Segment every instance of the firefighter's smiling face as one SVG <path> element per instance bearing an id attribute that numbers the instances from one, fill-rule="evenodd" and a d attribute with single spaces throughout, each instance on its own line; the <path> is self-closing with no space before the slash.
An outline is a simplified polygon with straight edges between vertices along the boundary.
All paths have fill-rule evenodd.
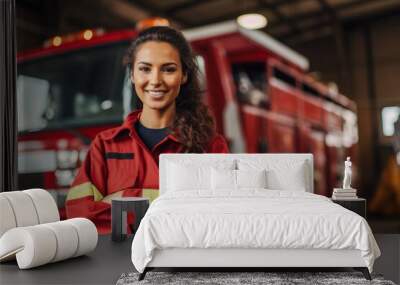
<path id="1" fill-rule="evenodd" d="M 140 45 L 135 53 L 131 77 L 136 93 L 142 102 L 144 108 L 156 109 L 161 111 L 175 106 L 175 100 L 179 93 L 182 84 L 186 83 L 186 76 L 183 71 L 178 50 L 170 44 L 165 42 L 149 41 Z"/>

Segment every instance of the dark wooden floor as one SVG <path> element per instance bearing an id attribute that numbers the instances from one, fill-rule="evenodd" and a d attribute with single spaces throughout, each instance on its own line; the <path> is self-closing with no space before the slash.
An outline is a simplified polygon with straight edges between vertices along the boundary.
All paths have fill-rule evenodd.
<path id="1" fill-rule="evenodd" d="M 133 272 L 134 268 L 131 262 L 130 253 L 132 238 L 120 243 L 113 243 L 110 236 L 100 236 L 98 245 L 95 251 L 86 256 L 84 256 L 27 270 L 19 270 L 15 261 L 0 264 L 0 285 L 13 284 L 13 285 L 20 284 L 115 284 L 122 273 Z M 376 234 L 375 236 L 383 255 L 376 262 L 374 268 L 374 273 L 379 273 L 384 275 L 385 279 L 391 280 L 400 285 L 400 234 Z"/>
<path id="2" fill-rule="evenodd" d="M 384 275 L 385 279 L 392 280 L 395 284 L 400 284 L 400 234 L 374 234 L 381 251 L 381 257 L 376 260 L 374 267 L 374 272 L 379 273 Z"/>

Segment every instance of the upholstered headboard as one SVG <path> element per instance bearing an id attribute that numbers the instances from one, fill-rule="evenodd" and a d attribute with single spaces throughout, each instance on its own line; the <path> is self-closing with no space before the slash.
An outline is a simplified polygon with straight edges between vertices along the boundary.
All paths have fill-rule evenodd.
<path id="1" fill-rule="evenodd" d="M 232 162 L 236 170 L 237 169 L 244 169 L 248 170 L 255 169 L 259 167 L 265 168 L 279 174 L 274 179 L 282 180 L 287 179 L 287 173 L 299 165 L 302 165 L 301 179 L 304 179 L 305 191 L 313 193 L 313 154 L 299 154 L 294 154 L 161 154 L 159 162 L 159 179 L 160 196 L 168 190 L 169 180 L 168 169 L 177 164 L 185 165 L 186 167 L 197 166 L 212 166 L 222 162 Z M 291 182 L 296 183 L 296 181 Z"/>

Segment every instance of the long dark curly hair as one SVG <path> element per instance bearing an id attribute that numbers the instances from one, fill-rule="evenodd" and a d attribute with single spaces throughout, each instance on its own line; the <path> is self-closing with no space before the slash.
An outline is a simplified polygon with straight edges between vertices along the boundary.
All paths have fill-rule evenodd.
<path id="1" fill-rule="evenodd" d="M 202 101 L 202 92 L 199 82 L 199 69 L 191 48 L 181 32 L 169 27 L 161 26 L 157 26 L 143 30 L 133 42 L 126 52 L 125 61 L 132 73 L 133 64 L 138 47 L 142 44 L 149 41 L 165 42 L 170 44 L 178 50 L 183 71 L 187 77 L 187 81 L 181 87 L 175 102 L 176 106 L 176 115 L 173 123 L 170 128 L 172 132 L 185 147 L 187 152 L 198 153 L 203 153 L 207 151 L 207 147 L 210 141 L 215 134 L 215 123 L 207 107 Z M 143 107 L 141 101 L 137 99 L 138 104 L 137 108 L 141 109 Z M 136 97 L 135 89 L 133 87 L 133 91 Z"/>

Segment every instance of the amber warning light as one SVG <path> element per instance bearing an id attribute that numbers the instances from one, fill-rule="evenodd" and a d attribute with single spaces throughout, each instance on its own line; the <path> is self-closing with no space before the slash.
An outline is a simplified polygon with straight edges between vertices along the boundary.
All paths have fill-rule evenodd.
<path id="1" fill-rule="evenodd" d="M 156 17 L 152 18 L 148 18 L 140 21 L 136 23 L 136 29 L 139 31 L 155 26 L 170 26 L 170 24 L 168 20 L 164 18 Z"/>

